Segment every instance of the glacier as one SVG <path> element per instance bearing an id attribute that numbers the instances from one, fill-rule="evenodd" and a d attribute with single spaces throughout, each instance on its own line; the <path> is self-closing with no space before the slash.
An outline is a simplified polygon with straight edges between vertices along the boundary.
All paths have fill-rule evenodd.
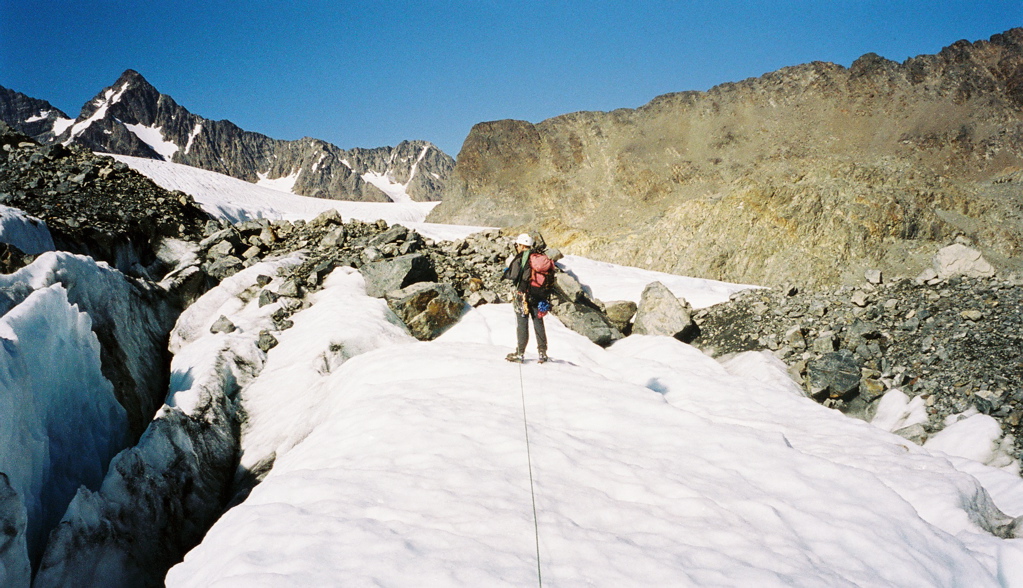
<path id="1" fill-rule="evenodd" d="M 302 254 L 262 262 L 223 281 L 182 311 L 166 300 L 161 290 L 82 256 L 47 251 L 30 266 L 0 279 L 0 367 L 0 473 L 0 553 L 0 586 L 505 585 L 1023 586 L 1023 481 L 997 445 L 998 433 L 982 415 L 967 414 L 922 448 L 887 430 L 917 417 L 909 399 L 893 395 L 874 424 L 848 418 L 805 397 L 772 354 L 749 351 L 719 362 L 676 339 L 633 335 L 604 350 L 549 316 L 550 364 L 510 364 L 503 359 L 515 340 L 512 309 L 499 303 L 474 309 L 434 342 L 415 341 L 382 300 L 367 296 L 362 275 L 348 267 L 333 271 L 318 291 L 307 295 L 272 350 L 257 344 L 282 302 L 259 306 L 259 290 L 280 286 L 279 274 L 302 263 Z M 323 208 L 250 184 L 245 188 L 163 161 L 138 165 L 187 193 L 220 218 L 311 218 Z M 637 299 L 645 284 L 659 279 L 698 308 L 722 302 L 746 286 L 671 276 L 570 257 L 562 265 L 600 299 Z M 436 239 L 473 233 L 472 227 L 424 226 Z M 417 208 L 396 202 L 380 214 L 416 214 Z M 232 332 L 211 332 L 222 316 L 236 326 Z M 60 480 L 46 494 L 39 479 Z M 26 430 L 34 443 L 10 442 Z M 56 453 L 38 439 L 57 440 Z"/>

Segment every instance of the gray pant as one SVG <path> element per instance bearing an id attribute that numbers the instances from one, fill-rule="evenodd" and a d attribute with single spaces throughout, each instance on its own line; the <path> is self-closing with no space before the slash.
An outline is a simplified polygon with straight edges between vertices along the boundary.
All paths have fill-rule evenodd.
<path id="1" fill-rule="evenodd" d="M 539 353 L 546 353 L 547 349 L 547 340 L 543 318 L 537 316 L 537 311 L 534 304 L 530 304 L 529 312 L 528 316 L 516 312 L 517 328 L 517 352 L 520 354 L 524 353 L 529 340 L 528 323 L 530 318 L 532 319 L 533 327 L 536 334 L 537 342 L 537 348 Z"/>

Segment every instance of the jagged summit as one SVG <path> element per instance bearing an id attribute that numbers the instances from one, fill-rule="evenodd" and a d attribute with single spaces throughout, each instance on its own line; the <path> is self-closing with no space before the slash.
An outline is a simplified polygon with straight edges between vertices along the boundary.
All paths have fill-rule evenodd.
<path id="1" fill-rule="evenodd" d="M 427 141 L 404 141 L 395 147 L 343 150 L 327 142 L 313 138 L 285 141 L 246 131 L 227 120 L 213 121 L 194 114 L 157 89 L 139 72 L 128 69 L 83 106 L 77 118 L 73 120 L 47 104 L 0 88 L 0 119 L 44 142 L 82 145 L 94 151 L 170 161 L 213 171 L 297 194 L 334 199 L 370 201 L 414 200 L 421 201 L 438 200 L 454 163 L 453 159 Z M 47 116 L 45 125 L 26 126 Z"/>

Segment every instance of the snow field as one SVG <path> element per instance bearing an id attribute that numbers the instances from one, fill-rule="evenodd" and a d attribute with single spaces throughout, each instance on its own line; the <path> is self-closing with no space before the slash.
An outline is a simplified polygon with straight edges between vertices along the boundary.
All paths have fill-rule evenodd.
<path id="1" fill-rule="evenodd" d="M 416 342 L 399 331 L 380 300 L 365 298 L 360 274 L 339 269 L 268 355 L 262 374 L 239 395 L 251 418 L 243 435 L 243 464 L 275 457 L 274 467 L 244 503 L 229 511 L 167 577 L 168 586 L 335 585 L 528 585 L 536 582 L 537 562 L 525 434 L 528 425 L 539 534 L 540 569 L 546 585 L 997 586 L 1021 570 L 1018 540 L 999 540 L 989 531 L 1012 520 L 998 511 L 977 478 L 957 469 L 956 463 L 870 425 L 848 419 L 805 398 L 773 357 L 758 353 L 740 355 L 724 366 L 669 337 L 630 337 L 604 351 L 552 318 L 547 323 L 554 363 L 515 365 L 502 360 L 514 340 L 514 321 L 509 305 L 489 305 L 473 311 L 435 342 Z M 1005 486 L 995 493 L 1012 515 L 1023 512 L 1018 478 L 1011 484 L 1000 471 L 971 463 L 970 469 Z"/>
<path id="2" fill-rule="evenodd" d="M 410 200 L 392 203 L 358 202 L 322 199 L 296 195 L 279 189 L 286 186 L 262 182 L 258 185 L 217 173 L 175 163 L 118 155 L 109 155 L 148 177 L 165 189 L 181 191 L 191 195 L 204 210 L 215 217 L 234 222 L 263 218 L 274 220 L 310 220 L 324 211 L 337 209 L 345 219 L 352 218 L 370 222 L 382 219 L 391 224 L 398 223 L 418 231 L 428 238 L 449 240 L 459 238 L 486 228 L 445 225 L 424 222 L 428 214 L 439 202 L 415 202 Z"/>

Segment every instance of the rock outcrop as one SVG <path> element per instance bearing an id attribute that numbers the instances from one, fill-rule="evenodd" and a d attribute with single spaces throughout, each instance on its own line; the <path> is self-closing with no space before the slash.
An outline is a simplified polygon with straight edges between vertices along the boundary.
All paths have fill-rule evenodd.
<path id="1" fill-rule="evenodd" d="M 708 91 L 662 95 L 639 109 L 567 114 L 538 123 L 506 120 L 477 124 L 465 141 L 442 202 L 430 216 L 430 221 L 539 228 L 570 253 L 667 272 L 745 283 L 779 285 L 788 282 L 827 284 L 856 282 L 867 267 L 908 275 L 925 267 L 935 246 L 961 234 L 996 266 L 1020 268 L 1023 239 L 1023 29 L 1012 29 L 987 41 L 955 43 L 940 52 L 897 63 L 869 53 L 848 67 L 818 62 L 784 68 L 757 78 L 720 85 Z"/>
<path id="2" fill-rule="evenodd" d="M 731 301 L 694 312 L 701 333 L 692 344 L 719 358 L 738 351 L 767 350 L 785 362 L 792 377 L 815 399 L 854 416 L 871 420 L 882 397 L 896 389 L 921 406 L 927 419 L 903 433 L 919 443 L 945 427 L 950 417 L 972 409 L 993 416 L 1012 437 L 1023 441 L 1023 286 L 1020 275 L 981 277 L 956 276 L 926 280 L 898 277 L 874 283 L 864 280 L 854 286 L 813 289 L 793 287 L 741 291 Z M 1014 454 L 1021 455 L 1021 445 L 1017 442 Z"/>

